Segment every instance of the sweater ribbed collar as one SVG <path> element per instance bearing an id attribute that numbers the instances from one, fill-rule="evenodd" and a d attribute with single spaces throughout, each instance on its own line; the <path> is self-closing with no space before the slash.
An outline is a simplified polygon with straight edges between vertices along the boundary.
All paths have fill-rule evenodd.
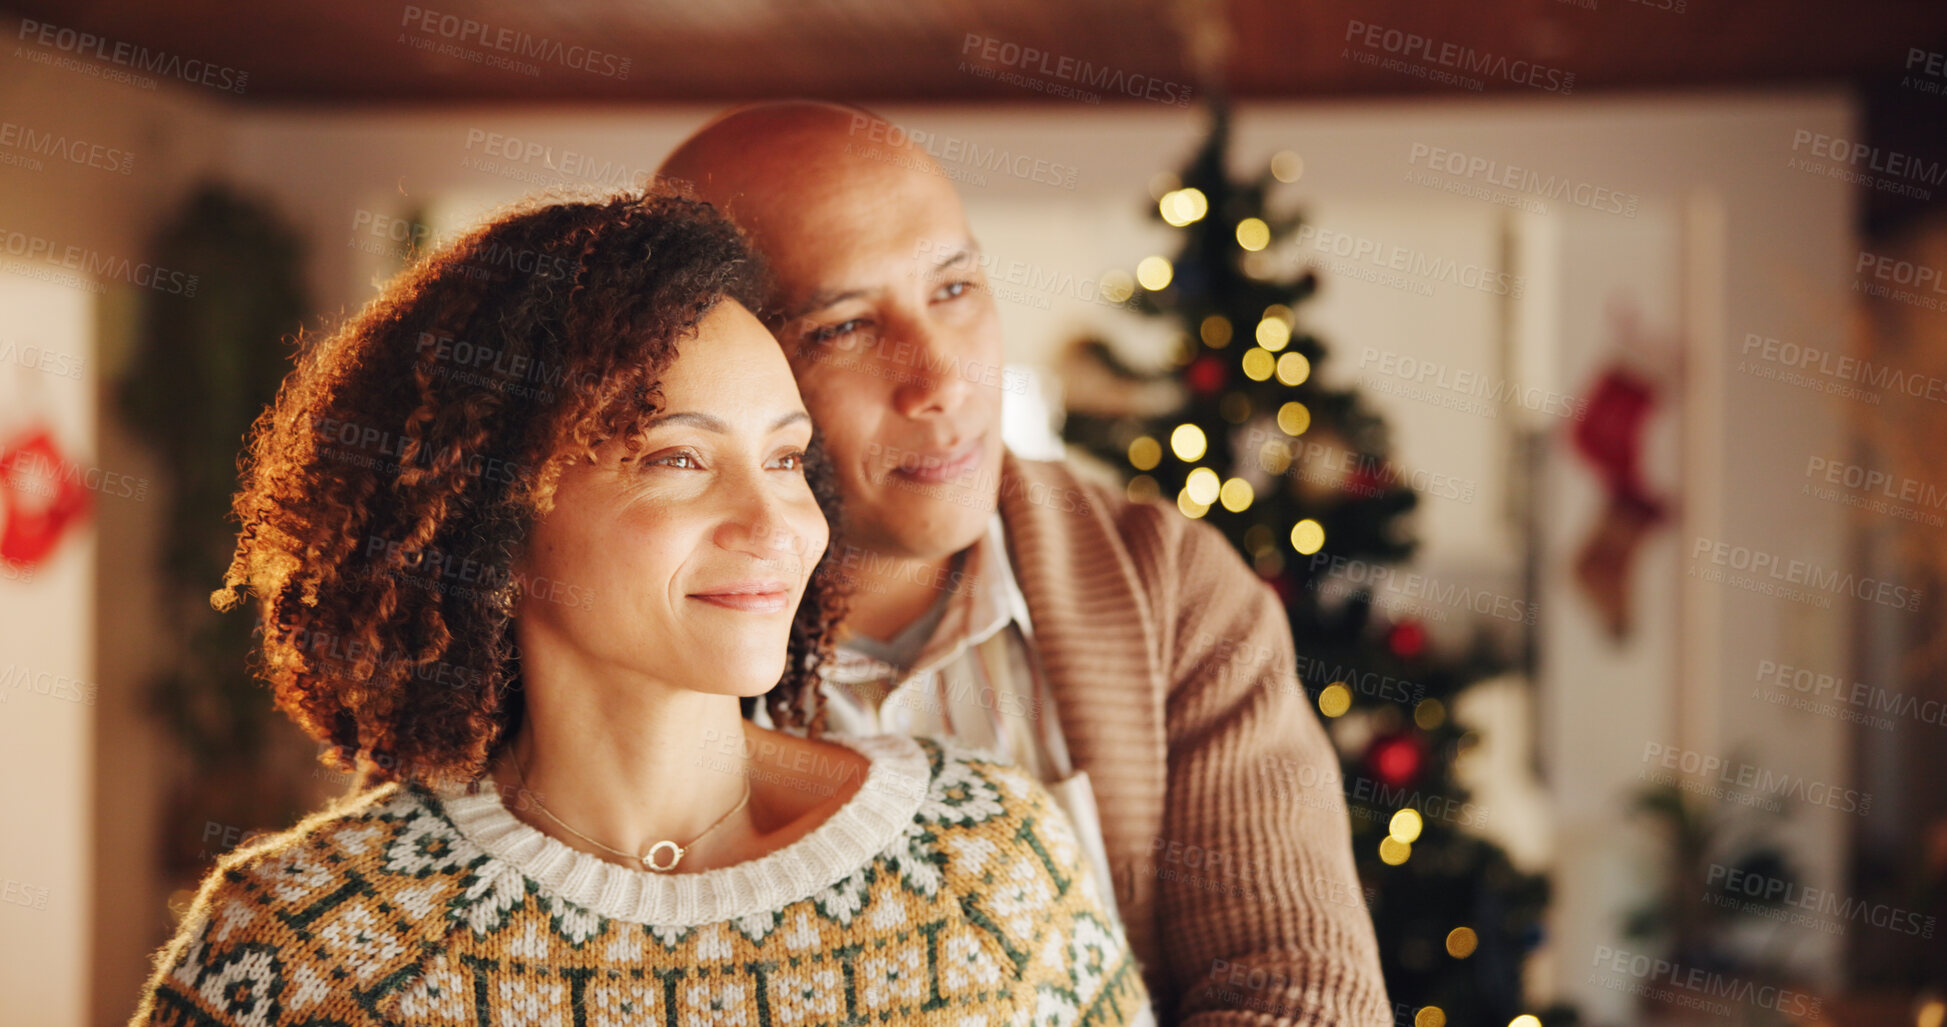
<path id="1" fill-rule="evenodd" d="M 862 785 L 834 814 L 798 840 L 754 860 L 699 873 L 663 874 L 630 868 L 579 851 L 524 823 L 504 806 L 498 793 L 453 786 L 431 792 L 461 836 L 495 860 L 534 881 L 554 896 L 614 919 L 657 926 L 692 926 L 776 911 L 809 897 L 851 875 L 892 844 L 912 823 L 930 787 L 930 765 L 923 748 L 911 737 L 889 734 L 863 737 L 828 735 L 823 737 L 861 752 L 871 762 Z"/>

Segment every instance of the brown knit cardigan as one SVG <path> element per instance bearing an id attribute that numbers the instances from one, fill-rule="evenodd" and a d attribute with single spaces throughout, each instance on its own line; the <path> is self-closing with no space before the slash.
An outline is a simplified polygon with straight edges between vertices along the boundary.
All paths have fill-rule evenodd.
<path id="1" fill-rule="evenodd" d="M 1287 1023 L 1336 1027 L 1379 1027 L 1392 1024 L 1370 919 L 1356 877 L 1336 755 L 1298 682 L 1289 625 L 1271 588 L 1253 574 L 1218 532 L 1163 505 L 1131 503 L 1114 489 L 1081 480 L 1062 464 L 1006 456 L 999 505 L 1012 561 L 1073 761 L 1093 782 L 1116 893 L 1131 942 L 1163 1021 L 1199 1025 Z"/>

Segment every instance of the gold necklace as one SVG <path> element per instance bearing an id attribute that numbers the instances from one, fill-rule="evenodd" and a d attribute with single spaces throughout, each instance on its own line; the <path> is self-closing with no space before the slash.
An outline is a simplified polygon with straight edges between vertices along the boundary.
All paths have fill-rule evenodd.
<path id="1" fill-rule="evenodd" d="M 667 872 L 674 869 L 689 849 L 747 804 L 751 790 L 749 780 L 746 775 L 743 795 L 738 803 L 692 839 L 688 847 L 669 840 L 658 841 L 647 852 L 639 855 L 608 846 L 576 830 L 547 809 L 527 784 L 523 767 L 518 754 L 510 752 L 523 790 L 539 810 L 563 829 L 588 843 L 614 854 L 638 861 L 651 872 Z M 666 846 L 669 854 L 666 862 L 662 862 L 657 856 Z"/>

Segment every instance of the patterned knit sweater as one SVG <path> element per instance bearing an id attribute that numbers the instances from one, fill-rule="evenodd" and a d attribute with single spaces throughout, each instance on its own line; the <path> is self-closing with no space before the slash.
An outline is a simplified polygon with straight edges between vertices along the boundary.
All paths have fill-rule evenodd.
<path id="1" fill-rule="evenodd" d="M 663 875 L 623 867 L 569 848 L 515 818 L 494 793 L 390 784 L 365 791 L 282 832 L 225 856 L 204 882 L 176 937 L 164 949 L 132 1023 L 220 1025 L 684 1025 L 716 1023 L 761 1027 L 832 1024 L 1153 1024 L 1143 981 L 1120 926 L 1106 912 L 1065 815 L 1025 772 L 920 738 L 834 738 L 864 753 L 871 763 L 860 789 L 825 822 L 782 849 L 745 863 L 695 874 Z"/>

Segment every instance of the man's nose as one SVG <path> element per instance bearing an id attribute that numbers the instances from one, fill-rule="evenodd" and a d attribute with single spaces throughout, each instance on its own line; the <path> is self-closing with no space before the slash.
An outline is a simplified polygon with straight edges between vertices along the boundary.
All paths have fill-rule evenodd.
<path id="1" fill-rule="evenodd" d="M 920 418 L 952 412 L 965 402 L 969 389 L 967 377 L 961 373 L 957 339 L 922 320 L 898 323 L 892 351 L 897 373 L 893 402 L 896 412 L 907 418 Z"/>

